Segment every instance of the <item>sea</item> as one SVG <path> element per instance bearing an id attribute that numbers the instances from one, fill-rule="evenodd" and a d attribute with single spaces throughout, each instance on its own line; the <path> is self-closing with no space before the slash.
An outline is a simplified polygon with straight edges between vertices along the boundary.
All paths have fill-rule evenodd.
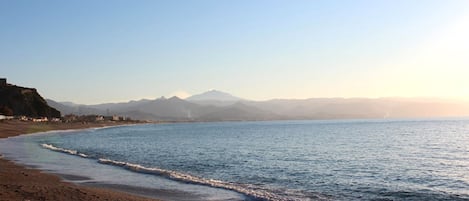
<path id="1" fill-rule="evenodd" d="M 66 180 L 84 185 L 115 188 L 135 194 L 167 200 L 355 200 L 469 200 L 469 119 L 465 118 L 447 119 L 388 119 L 272 121 L 148 124 L 69 131 L 61 131 L 19 136 L 0 140 L 0 152 L 3 156 L 18 163 L 60 175 Z"/>

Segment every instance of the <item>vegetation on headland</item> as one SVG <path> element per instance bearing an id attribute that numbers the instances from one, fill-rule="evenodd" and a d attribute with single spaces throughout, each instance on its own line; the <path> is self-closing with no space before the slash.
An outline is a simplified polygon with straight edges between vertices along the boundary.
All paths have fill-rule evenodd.
<path id="1" fill-rule="evenodd" d="M 56 109 L 48 105 L 45 99 L 40 96 L 36 89 L 23 87 L 10 84 L 7 84 L 5 78 L 4 81 L 0 86 L 0 114 L 7 116 L 25 116 L 37 118 L 38 117 L 57 118 L 61 117 L 61 113 Z"/>
<path id="2" fill-rule="evenodd" d="M 48 105 L 45 99 L 33 88 L 27 88 L 6 83 L 6 79 L 1 79 L 2 81 L 0 85 L 0 121 L 13 120 L 37 122 L 66 123 L 80 123 L 84 124 L 91 123 L 106 123 L 115 122 L 134 123 L 138 123 L 141 121 L 136 121 L 124 116 L 112 115 L 105 116 L 101 115 L 79 115 L 69 114 L 62 116 L 60 111 Z M 28 129 L 28 133 L 48 130 L 51 124 L 37 124 Z"/>

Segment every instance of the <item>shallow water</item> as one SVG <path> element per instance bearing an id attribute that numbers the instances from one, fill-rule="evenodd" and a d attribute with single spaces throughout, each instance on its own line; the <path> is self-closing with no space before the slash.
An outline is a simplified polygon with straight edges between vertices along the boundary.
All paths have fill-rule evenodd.
<path id="1" fill-rule="evenodd" d="M 447 120 L 370 120 L 302 121 L 240 122 L 143 125 L 19 137 L 0 141 L 0 152 L 27 163 L 61 171 L 68 169 L 65 173 L 86 176 L 105 183 L 182 191 L 199 195 L 200 199 L 229 200 L 256 198 L 273 200 L 469 200 L 469 123 L 469 119 Z M 13 154 L 5 144 L 21 144 L 20 149 L 17 145 Z M 68 166 L 63 161 L 70 161 Z"/>

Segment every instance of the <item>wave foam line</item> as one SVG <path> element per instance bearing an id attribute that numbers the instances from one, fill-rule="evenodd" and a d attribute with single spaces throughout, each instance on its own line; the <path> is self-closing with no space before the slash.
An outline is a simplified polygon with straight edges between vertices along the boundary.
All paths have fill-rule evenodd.
<path id="1" fill-rule="evenodd" d="M 118 161 L 107 159 L 100 158 L 98 163 L 113 165 L 122 167 L 129 170 L 142 173 L 153 174 L 163 176 L 173 180 L 202 185 L 236 191 L 237 192 L 260 199 L 264 200 L 283 201 L 298 200 L 300 199 L 289 198 L 275 194 L 251 185 L 247 185 L 237 184 L 216 180 L 203 178 L 179 172 L 157 168 L 151 168 L 145 167 L 141 165 Z"/>
<path id="2" fill-rule="evenodd" d="M 47 149 L 55 151 L 69 154 L 79 156 L 84 158 L 88 158 L 88 155 L 81 153 L 75 150 L 66 149 L 58 147 L 52 146 L 54 145 L 46 144 L 41 144 L 41 146 Z"/>
<path id="3" fill-rule="evenodd" d="M 190 175 L 185 173 L 153 167 L 154 168 L 145 167 L 141 165 L 137 164 L 111 160 L 109 159 L 99 158 L 98 161 L 99 163 L 104 164 L 118 166 L 134 172 L 150 174 L 161 176 L 165 177 L 169 179 L 182 182 L 195 184 L 202 185 L 229 190 L 235 191 L 261 200 L 284 201 L 309 200 L 304 198 L 291 198 L 293 197 L 279 195 L 264 189 L 256 185 L 242 184 L 231 183 L 218 180 L 204 178 Z M 81 153 L 75 150 L 66 149 L 58 147 L 48 144 L 41 144 L 41 146 L 45 148 L 50 150 L 73 155 L 78 156 L 85 158 L 93 158 L 83 153 Z"/>

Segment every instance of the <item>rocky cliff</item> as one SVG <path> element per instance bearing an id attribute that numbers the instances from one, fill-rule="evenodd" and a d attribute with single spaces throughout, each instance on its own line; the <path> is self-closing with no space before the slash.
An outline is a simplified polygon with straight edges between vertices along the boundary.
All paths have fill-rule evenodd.
<path id="1" fill-rule="evenodd" d="M 30 117 L 60 117 L 61 113 L 54 108 L 50 107 L 47 103 L 39 94 L 36 89 L 32 88 L 28 88 L 12 85 L 2 85 L 0 88 L 0 114 L 7 115 L 16 115 L 14 116 L 22 115 Z"/>

